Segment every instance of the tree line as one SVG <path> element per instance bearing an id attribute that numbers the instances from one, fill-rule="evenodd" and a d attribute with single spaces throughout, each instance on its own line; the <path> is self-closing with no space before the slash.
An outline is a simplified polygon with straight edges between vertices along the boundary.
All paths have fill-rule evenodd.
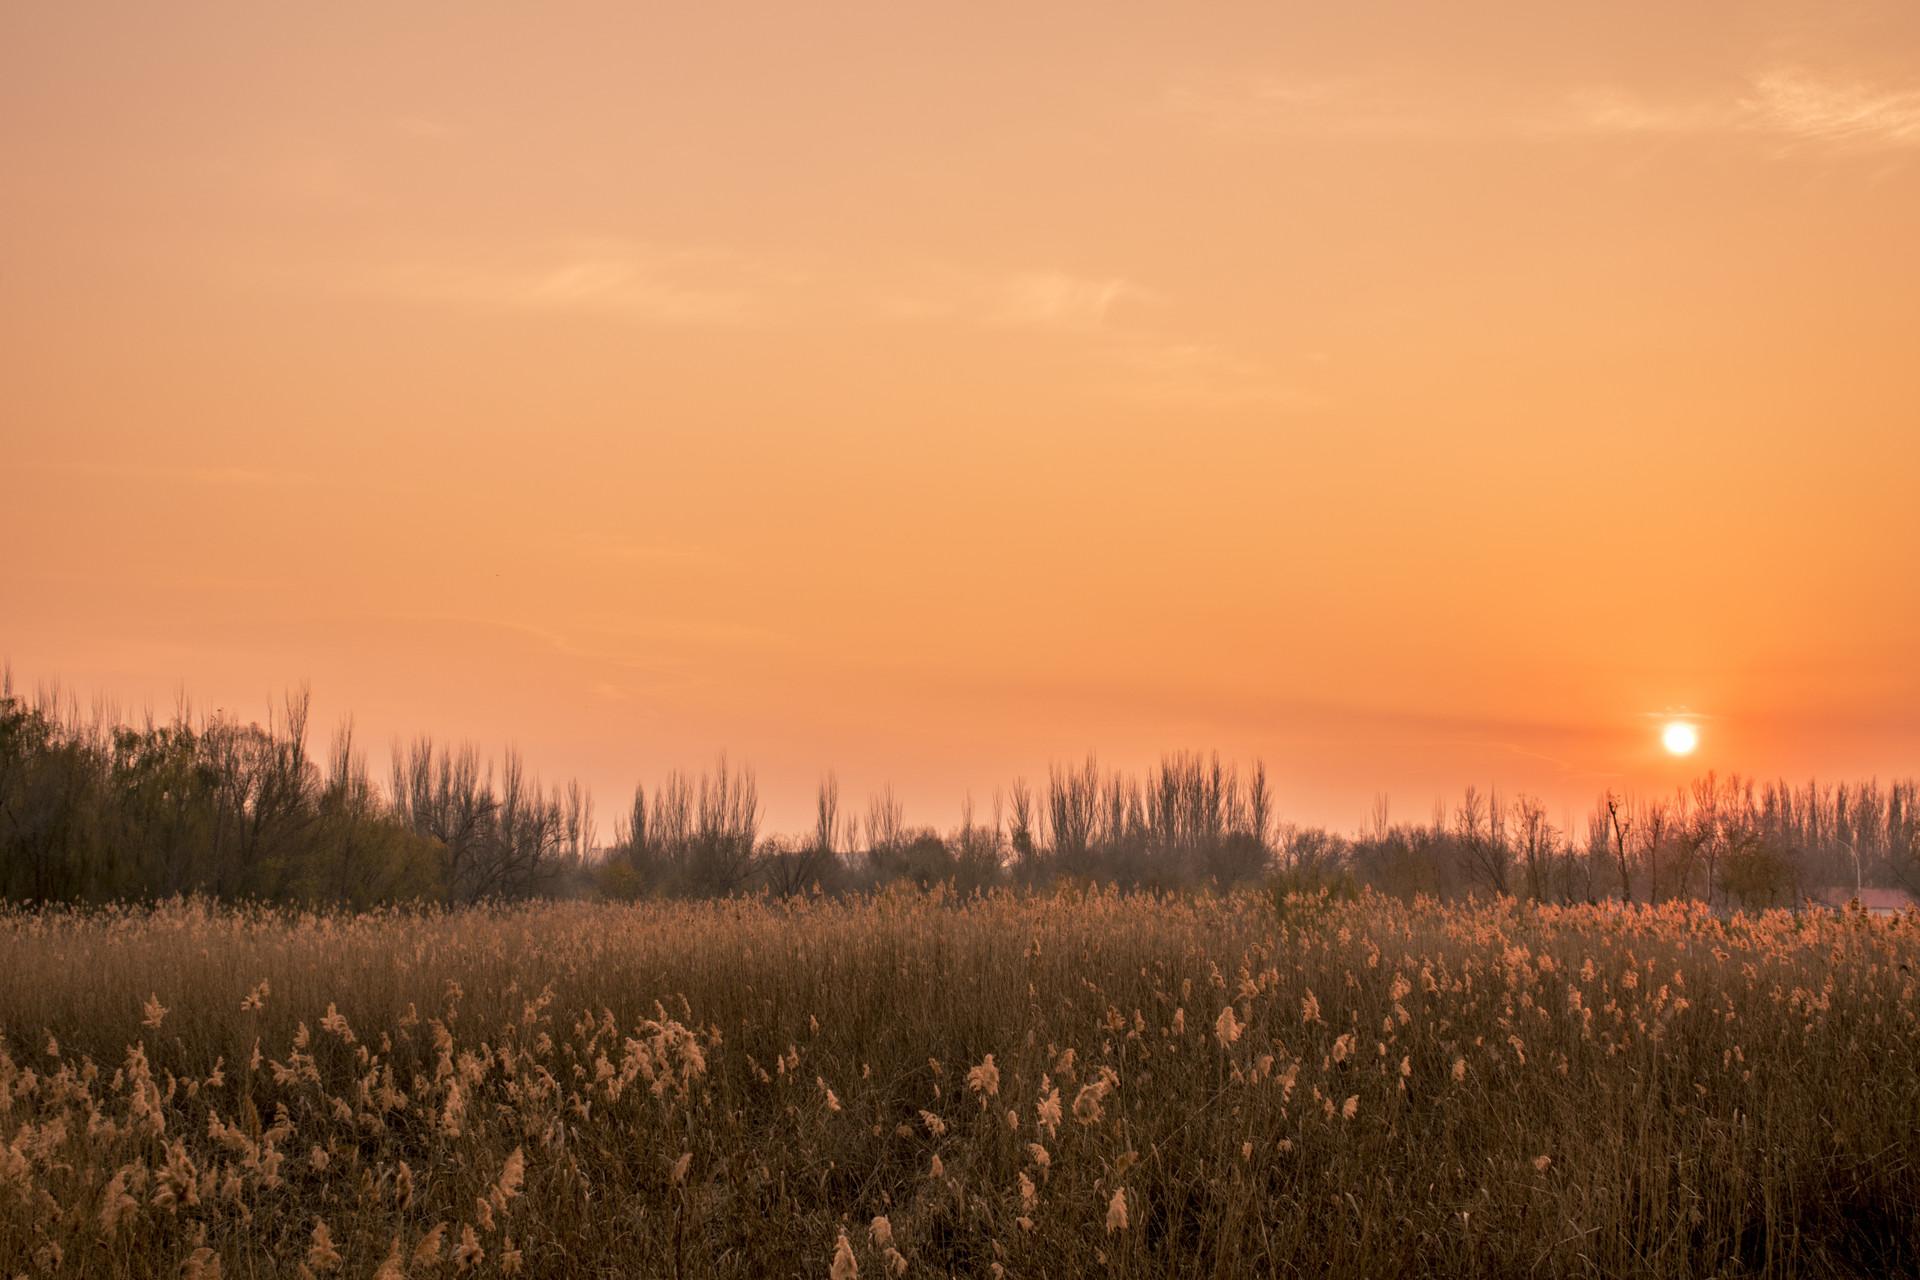
<path id="1" fill-rule="evenodd" d="M 1180 753 L 1168 756 L 1142 778 L 1100 769 L 1095 761 L 1052 768 L 1043 789 L 1017 779 L 982 815 L 968 797 L 958 826 L 946 831 L 910 824 L 890 786 L 869 799 L 863 814 L 843 806 L 836 777 L 830 774 L 817 787 L 814 828 L 802 834 L 762 837 L 754 775 L 722 761 L 698 777 L 673 772 L 656 788 L 639 787 L 596 871 L 599 889 L 613 896 L 680 894 L 703 896 L 762 889 L 778 893 L 867 891 L 897 881 L 971 891 L 1002 884 L 1036 886 L 1064 879 L 1163 889 L 1259 882 L 1272 868 L 1274 816 L 1265 770 L 1258 763 L 1245 775 L 1215 754 Z"/>
<path id="2" fill-rule="evenodd" d="M 390 779 L 384 789 L 371 777 L 348 725 L 337 731 L 319 763 L 308 752 L 308 698 L 295 694 L 263 725 L 220 715 L 195 719 L 184 706 L 169 720 L 128 724 L 102 712 L 85 716 L 50 690 L 29 701 L 0 681 L 0 897 L 21 902 L 151 901 L 179 895 L 301 903 L 463 902 L 557 891 L 586 864 L 592 828 L 590 800 L 578 785 L 544 789 L 514 752 L 484 763 L 471 747 L 452 748 L 423 737 L 395 748 Z"/>
<path id="3" fill-rule="evenodd" d="M 1470 786 L 1454 806 L 1438 805 L 1428 823 L 1394 824 L 1382 797 L 1367 828 L 1350 838 L 1300 831 L 1279 853 L 1284 870 L 1311 879 L 1335 874 L 1401 896 L 1422 893 L 1451 898 L 1475 891 L 1566 904 L 1612 900 L 1649 903 L 1692 897 L 1724 910 L 1794 906 L 1812 895 L 1886 886 L 1920 894 L 1920 782 L 1792 783 L 1707 773 L 1665 797 L 1602 795 L 1580 822 L 1556 825 L 1539 799 L 1521 794 L 1508 801 Z"/>
<path id="4" fill-rule="evenodd" d="M 576 782 L 545 786 L 511 749 L 495 758 L 424 736 L 394 746 L 385 779 L 375 780 L 347 724 L 312 758 L 305 693 L 290 696 L 263 724 L 188 712 L 132 724 L 100 711 L 86 717 L 52 691 L 25 698 L 0 676 L 0 897 L 19 902 L 151 901 L 179 895 L 306 904 L 456 903 L 537 896 L 694 896 L 864 892 L 897 882 L 972 890 L 1073 882 L 1158 891 L 1246 885 L 1454 897 L 1495 894 L 1559 903 L 1699 898 L 1721 909 L 1794 905 L 1815 889 L 1878 885 L 1920 890 L 1920 783 L 1792 784 L 1708 775 L 1667 797 L 1602 796 L 1581 824 L 1553 822 L 1539 799 L 1470 789 L 1422 823 L 1394 823 L 1384 796 L 1362 829 L 1349 836 L 1279 820 L 1265 768 L 1224 762 L 1217 753 L 1173 753 L 1140 774 L 1102 768 L 1095 759 L 1052 767 L 1040 783 L 1017 779 L 980 813 L 969 797 L 957 827 L 913 826 L 890 787 L 855 808 L 830 773 L 819 784 L 810 831 L 767 833 L 755 773 L 726 760 L 638 787 L 601 846 L 590 795 Z"/>

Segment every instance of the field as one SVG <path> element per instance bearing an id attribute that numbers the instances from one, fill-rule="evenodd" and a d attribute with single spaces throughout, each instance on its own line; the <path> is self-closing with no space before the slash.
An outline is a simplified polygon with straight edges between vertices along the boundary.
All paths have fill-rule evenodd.
<path id="1" fill-rule="evenodd" d="M 1920 1269 L 1920 921 L 1839 915 L 1716 917 L 1695 906 L 1572 908 L 1227 897 L 1063 895 L 547 905 L 422 914 L 293 915 L 174 905 L 150 911 L 11 913 L 0 918 L 0 1275 L 542 1276 L 1887 1275 Z"/>

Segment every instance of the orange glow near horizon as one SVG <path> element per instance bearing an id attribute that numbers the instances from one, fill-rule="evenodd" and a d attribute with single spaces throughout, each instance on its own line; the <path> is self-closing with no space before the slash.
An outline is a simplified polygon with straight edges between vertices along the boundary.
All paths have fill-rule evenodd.
<path id="1" fill-rule="evenodd" d="M 1410 819 L 1469 783 L 1537 794 L 1574 822 L 1602 790 L 1668 791 L 1696 770 L 1842 778 L 1920 772 L 1920 514 L 1920 390 L 1911 353 L 1920 180 L 1920 10 L 1906 3 L 1621 5 L 1574 13 L 1508 0 L 1453 6 L 1168 8 L 1071 2 L 1042 6 L 472 7 L 17 6 L 0 15 L 0 476 L 0 654 L 24 686 L 48 679 L 134 712 L 192 701 L 260 718 L 289 684 L 311 684 L 319 734 L 350 714 L 378 772 L 390 740 L 419 732 L 520 749 L 547 776 L 579 776 L 608 814 L 639 782 L 728 753 L 757 767 L 775 826 L 804 826 L 812 786 L 831 767 L 851 799 L 892 783 L 914 821 L 947 825 L 1013 779 L 1092 752 L 1124 768 L 1191 746 L 1267 761 L 1284 817 L 1353 829 L 1382 792 Z M 1712 726 L 1710 751 L 1673 757 L 1646 730 L 1681 705 Z"/>

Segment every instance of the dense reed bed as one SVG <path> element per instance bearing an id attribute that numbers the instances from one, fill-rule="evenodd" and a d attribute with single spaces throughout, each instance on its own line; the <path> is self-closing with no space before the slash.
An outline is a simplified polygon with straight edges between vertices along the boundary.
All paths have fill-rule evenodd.
<path id="1" fill-rule="evenodd" d="M 976 901 L 894 893 L 871 900 L 531 906 L 424 914 L 294 915 L 197 907 L 0 915 L 0 1270 L 9 1275 L 675 1276 L 1738 1275 L 1912 1273 L 1920 1263 L 1920 922 L 1828 914 L 1715 917 L 1695 906 L 1571 908 L 1232 897 L 992 896 Z"/>

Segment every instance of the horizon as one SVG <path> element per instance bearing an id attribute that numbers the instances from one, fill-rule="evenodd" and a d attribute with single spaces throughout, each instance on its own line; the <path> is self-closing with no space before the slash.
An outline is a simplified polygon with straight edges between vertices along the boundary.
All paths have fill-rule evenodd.
<path id="1" fill-rule="evenodd" d="M 327 725 L 312 716 L 310 689 L 289 687 L 265 714 L 251 715 L 229 708 L 200 706 L 182 689 L 165 715 L 149 703 L 136 713 L 103 697 L 82 700 L 75 690 L 45 679 L 28 686 L 0 659 L 0 693 L 69 725 L 138 727 L 185 723 L 199 732 L 217 719 L 283 732 L 294 706 L 304 700 L 303 757 L 316 769 L 324 765 L 343 730 L 349 732 L 352 755 L 378 793 L 392 800 L 392 768 L 408 748 L 424 740 L 439 750 L 473 751 L 486 778 L 493 779 L 507 756 L 519 753 L 536 788 L 559 791 L 579 782 L 590 805 L 589 851 L 604 854 L 618 845 L 617 827 L 639 787 L 653 800 L 669 775 L 704 781 L 717 763 L 753 779 L 761 798 L 759 817 L 762 839 L 804 837 L 814 824 L 819 787 L 832 780 L 845 815 L 858 827 L 870 802 L 886 797 L 901 801 L 905 832 L 931 831 L 947 839 L 967 825 L 1005 834 L 1004 799 L 1017 782 L 1043 789 L 1053 773 L 1097 766 L 1100 775 L 1142 780 L 1156 768 L 1183 756 L 1215 760 L 1243 783 L 1264 759 L 1233 756 L 1205 746 L 1170 747 L 1135 763 L 1115 764 L 1095 752 L 1049 760 L 1036 770 L 965 788 L 949 816 L 930 817 L 913 807 L 889 780 L 869 788 L 851 787 L 829 761 L 802 787 L 793 779 L 772 779 L 772 794 L 792 797 L 783 805 L 768 805 L 769 783 L 752 760 L 723 749 L 703 759 L 682 761 L 605 794 L 563 769 L 549 771 L 511 742 L 493 744 L 443 736 L 421 726 L 380 743 L 370 742 L 350 716 Z M 1708 768 L 1687 770 L 1691 750 L 1671 760 L 1676 771 L 1663 790 L 1605 787 L 1581 805 L 1567 803 L 1555 811 L 1547 798 L 1488 779 L 1467 779 L 1422 807 L 1400 805 L 1389 791 L 1374 792 L 1364 816 L 1348 823 L 1301 818 L 1285 805 L 1283 781 L 1263 771 L 1262 780 L 1275 799 L 1272 816 L 1274 849 L 1281 851 L 1292 833 L 1322 832 L 1357 842 L 1385 830 L 1448 829 L 1457 821 L 1459 804 L 1471 789 L 1497 825 L 1513 820 L 1512 807 L 1531 801 L 1541 803 L 1556 838 L 1573 848 L 1583 836 L 1578 824 L 1593 820 L 1614 799 L 1631 815 L 1672 801 L 1685 810 L 1700 785 L 1795 794 L 1803 787 L 1857 791 L 1912 782 L 1913 774 L 1791 778 Z"/>
<path id="2" fill-rule="evenodd" d="M 1 173 L 0 428 L 10 485 L 0 512 L 0 657 L 128 707 L 169 705 L 175 688 L 251 719 L 304 680 L 321 730 L 350 712 L 373 747 L 423 728 L 578 778 L 611 807 L 638 781 L 731 754 L 754 763 L 784 827 L 831 766 L 850 795 L 892 784 L 911 812 L 950 827 L 964 796 L 1087 754 L 1129 770 L 1185 746 L 1266 762 L 1285 811 L 1345 831 L 1385 792 L 1419 804 L 1477 782 L 1577 816 L 1602 788 L 1661 794 L 1692 773 L 1842 778 L 1920 774 L 1920 594 L 1907 586 L 1920 533 L 1920 387 L 1910 373 L 1911 213 L 1920 203 L 1920 11 L 1900 4 L 1627 5 L 1572 18 L 1489 0 L 1448 9 L 1284 10 L 1238 3 L 1199 19 L 1132 5 L 924 12 L 870 5 L 658 14 L 587 4 L 534 15 L 348 5 L 288 18 L 221 2 L 130 14 L 78 6 L 0 14 Z M 1693 756 L 1667 755 L 1660 727 L 1678 717 L 1700 728 Z"/>

